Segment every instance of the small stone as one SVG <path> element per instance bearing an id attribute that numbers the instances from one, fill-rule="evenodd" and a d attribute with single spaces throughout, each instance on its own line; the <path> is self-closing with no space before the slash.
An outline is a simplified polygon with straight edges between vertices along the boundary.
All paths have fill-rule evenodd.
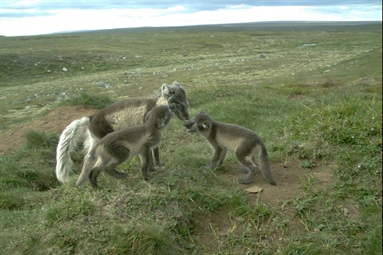
<path id="1" fill-rule="evenodd" d="M 345 216 L 349 216 L 350 215 L 350 211 L 346 208 L 341 208 L 341 210 L 344 215 Z"/>
<path id="2" fill-rule="evenodd" d="M 318 225 L 317 227 L 316 229 L 315 227 L 313 231 L 316 232 L 320 232 L 324 227 L 324 225 L 322 224 Z"/>
<path id="3" fill-rule="evenodd" d="M 244 190 L 250 193 L 258 193 L 262 191 L 263 189 L 261 187 L 255 186 L 253 186 Z"/>

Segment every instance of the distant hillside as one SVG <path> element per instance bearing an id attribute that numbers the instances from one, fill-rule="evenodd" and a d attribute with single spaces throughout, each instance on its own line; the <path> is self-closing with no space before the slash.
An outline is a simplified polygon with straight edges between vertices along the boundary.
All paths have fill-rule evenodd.
<path id="1" fill-rule="evenodd" d="M 320 30 L 335 29 L 362 30 L 366 29 L 371 30 L 382 30 L 382 21 L 346 21 L 348 22 L 339 21 L 327 22 L 329 21 L 317 22 L 308 22 L 298 21 L 294 22 L 290 21 L 286 22 L 277 21 L 275 22 L 263 22 L 241 23 L 227 24 L 207 25 L 185 26 L 163 27 L 150 27 L 128 28 L 108 29 L 104 30 L 78 31 L 73 31 L 59 32 L 54 34 L 73 33 L 80 33 L 117 32 L 143 32 L 167 30 L 185 30 L 208 31 L 212 30 L 215 31 L 223 31 L 225 32 L 243 30 L 249 31 L 250 30 L 260 31 L 281 30 Z"/>

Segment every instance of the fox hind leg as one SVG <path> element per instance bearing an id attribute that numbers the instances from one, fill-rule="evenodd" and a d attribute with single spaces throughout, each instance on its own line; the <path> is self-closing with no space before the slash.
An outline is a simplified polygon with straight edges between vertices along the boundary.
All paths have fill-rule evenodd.
<path id="1" fill-rule="evenodd" d="M 128 175 L 125 173 L 121 173 L 123 172 L 118 171 L 114 168 L 105 168 L 105 172 L 109 175 L 117 179 L 123 179 L 127 178 Z"/>
<path id="2" fill-rule="evenodd" d="M 241 184 L 249 184 L 253 179 L 256 173 L 254 169 L 253 169 L 251 165 L 246 165 L 248 166 L 242 165 L 244 168 L 241 169 L 248 169 L 247 173 L 248 174 L 243 177 L 239 178 L 238 181 Z"/>
<path id="3" fill-rule="evenodd" d="M 91 170 L 89 177 L 90 182 L 93 189 L 98 189 L 99 187 L 97 183 L 97 178 L 100 173 L 101 173 L 104 169 L 107 174 L 112 176 L 118 179 L 123 179 L 127 177 L 127 175 L 128 174 L 117 171 L 115 168 L 118 164 L 114 163 L 109 163 L 108 166 L 105 167 L 101 166 L 96 167 Z"/>
<path id="4" fill-rule="evenodd" d="M 251 159 L 247 157 L 242 155 L 239 153 L 235 153 L 236 158 L 239 163 L 240 163 L 241 167 L 240 167 L 242 171 L 246 171 L 247 173 L 248 174 L 238 179 L 238 182 L 241 184 L 249 184 L 252 180 L 254 177 L 256 173 L 256 166 L 252 161 Z"/>
<path id="5" fill-rule="evenodd" d="M 97 178 L 100 173 L 103 169 L 103 166 L 100 166 L 93 168 L 90 173 L 89 176 L 89 180 L 91 185 L 93 189 L 98 189 L 99 187 L 97 183 Z"/>
<path id="6" fill-rule="evenodd" d="M 105 168 L 105 172 L 109 175 L 115 178 L 119 179 L 123 179 L 127 178 L 128 174 L 120 172 L 115 169 L 117 166 L 121 164 L 128 159 L 130 154 L 130 150 L 122 146 L 117 146 L 117 147 L 114 151 L 114 155 L 110 155 L 112 156 L 110 160 L 106 165 Z"/>
<path id="7" fill-rule="evenodd" d="M 259 167 L 255 159 L 255 156 L 253 156 L 251 160 L 252 160 L 252 162 L 255 166 L 256 173 L 259 172 L 261 172 Z M 248 173 L 249 171 L 250 170 L 246 167 L 240 164 L 240 171 L 244 173 Z"/>
<path id="8" fill-rule="evenodd" d="M 119 159 L 114 159 L 106 165 L 105 170 L 106 173 L 111 176 L 117 179 L 123 179 L 127 178 L 128 175 L 127 174 L 116 170 L 115 168 L 119 165 L 121 164 L 129 158 L 129 154 L 126 154 L 125 156 Z"/>

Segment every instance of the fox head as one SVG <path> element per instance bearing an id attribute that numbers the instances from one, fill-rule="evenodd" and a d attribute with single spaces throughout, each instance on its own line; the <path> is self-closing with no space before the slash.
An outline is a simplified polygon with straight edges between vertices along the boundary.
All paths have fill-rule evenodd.
<path id="1" fill-rule="evenodd" d="M 196 132 L 202 134 L 206 134 L 210 132 L 212 125 L 212 120 L 206 113 L 202 112 L 201 112 L 195 116 L 188 121 L 184 124 L 185 127 L 187 132 L 194 133 Z"/>
<path id="2" fill-rule="evenodd" d="M 173 104 L 175 105 L 174 112 L 177 117 L 181 120 L 188 120 L 189 118 L 189 110 L 188 112 L 189 103 L 187 99 L 185 90 L 184 90 L 178 82 L 174 81 L 172 85 L 163 84 L 161 87 L 161 92 L 162 96 L 166 98 L 168 104 Z"/>
<path id="3" fill-rule="evenodd" d="M 156 128 L 161 129 L 166 127 L 169 123 L 173 115 L 173 112 L 175 108 L 175 104 L 172 104 L 168 105 L 163 105 L 157 106 L 153 108 L 147 113 L 146 114 L 144 118 L 144 122 L 150 125 L 154 125 Z"/>

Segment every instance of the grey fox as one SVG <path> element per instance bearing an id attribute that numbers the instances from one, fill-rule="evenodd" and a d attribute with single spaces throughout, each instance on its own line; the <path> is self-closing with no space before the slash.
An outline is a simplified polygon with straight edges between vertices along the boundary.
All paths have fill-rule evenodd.
<path id="1" fill-rule="evenodd" d="M 260 169 L 265 179 L 272 185 L 277 185 L 271 173 L 268 153 L 264 144 L 259 136 L 253 131 L 237 125 L 219 122 L 215 121 L 204 112 L 201 112 L 184 124 L 188 132 L 196 132 L 203 136 L 210 144 L 214 150 L 214 154 L 210 165 L 210 169 L 213 170 L 218 166 L 222 164 L 228 151 L 234 154 L 237 160 L 248 173 L 246 176 L 239 178 L 239 183 L 243 184 L 247 184 L 251 182 L 257 170 Z M 260 161 L 260 166 L 259 168 L 255 160 L 257 155 L 259 155 Z"/>

